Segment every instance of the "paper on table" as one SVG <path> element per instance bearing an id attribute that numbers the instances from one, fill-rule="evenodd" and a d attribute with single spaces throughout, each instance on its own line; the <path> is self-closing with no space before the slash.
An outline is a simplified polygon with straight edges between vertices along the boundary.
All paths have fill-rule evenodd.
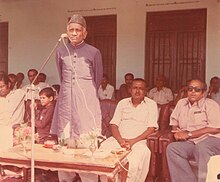
<path id="1" fill-rule="evenodd" d="M 111 154 L 109 150 L 97 150 L 95 151 L 93 156 L 95 157 L 93 158 L 105 158 L 109 156 Z M 93 154 L 89 151 L 83 154 L 83 155 L 91 157 L 92 155 Z"/>

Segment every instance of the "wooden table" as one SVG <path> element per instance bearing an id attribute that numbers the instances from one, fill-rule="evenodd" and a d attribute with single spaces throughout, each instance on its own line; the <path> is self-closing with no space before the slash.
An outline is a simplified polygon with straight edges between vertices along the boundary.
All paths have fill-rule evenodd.
<path id="1" fill-rule="evenodd" d="M 64 155 L 62 151 L 56 152 L 51 149 L 46 148 L 42 145 L 35 144 L 34 149 L 35 168 L 38 168 L 48 170 L 59 170 L 73 172 L 82 173 L 82 172 L 98 174 L 99 175 L 106 175 L 109 182 L 115 181 L 116 176 L 119 172 L 124 170 L 122 166 L 129 165 L 126 157 L 130 151 L 126 151 L 119 155 L 113 154 L 110 151 L 107 156 L 103 158 L 104 157 L 98 157 L 93 160 L 90 156 L 85 154 L 89 154 L 89 149 L 74 149 L 75 155 Z M 31 164 L 31 152 L 24 153 L 24 152 L 20 146 L 11 148 L 7 151 L 0 151 L 0 165 L 11 165 L 26 169 L 30 168 Z M 24 178 L 27 179 L 27 171 L 24 175 Z M 97 153 L 102 153 L 97 151 Z"/>

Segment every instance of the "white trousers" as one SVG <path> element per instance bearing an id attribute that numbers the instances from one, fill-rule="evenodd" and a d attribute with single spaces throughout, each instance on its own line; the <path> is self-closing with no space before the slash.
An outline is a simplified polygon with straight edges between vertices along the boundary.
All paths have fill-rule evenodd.
<path id="1" fill-rule="evenodd" d="M 132 146 L 132 150 L 127 157 L 129 162 L 129 166 L 127 179 L 126 182 L 144 182 L 148 173 L 150 160 L 151 153 L 148 147 L 145 140 L 144 140 L 137 143 Z M 114 149 L 120 148 L 120 146 L 113 136 L 107 139 L 107 140 L 102 143 L 101 148 L 113 150 Z M 107 181 L 107 178 L 103 176 L 101 176 L 101 181 L 103 182 Z"/>

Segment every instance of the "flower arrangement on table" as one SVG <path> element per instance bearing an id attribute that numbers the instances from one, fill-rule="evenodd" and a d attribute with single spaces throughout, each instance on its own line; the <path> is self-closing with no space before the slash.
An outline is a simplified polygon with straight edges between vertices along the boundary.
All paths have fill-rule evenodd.
<path id="1" fill-rule="evenodd" d="M 28 149 L 30 149 L 31 145 L 32 129 L 29 125 L 28 127 L 27 124 L 22 124 L 14 130 L 14 145 L 20 145 L 18 144 L 22 145 L 25 150 Z M 35 140 L 37 140 L 38 136 L 39 135 L 35 134 Z"/>
<path id="2" fill-rule="evenodd" d="M 87 133 L 81 134 L 80 136 L 80 140 L 83 141 L 88 141 L 92 142 L 97 141 L 98 136 L 100 136 L 100 130 L 98 129 L 93 129 L 93 130 Z"/>
<path id="3" fill-rule="evenodd" d="M 83 134 L 80 135 L 80 140 L 85 144 L 86 144 L 91 152 L 92 155 L 91 156 L 94 161 L 94 153 L 98 147 L 98 136 L 100 136 L 100 132 L 101 133 L 99 129 L 97 127 L 96 129 L 92 129 L 90 132 Z"/>

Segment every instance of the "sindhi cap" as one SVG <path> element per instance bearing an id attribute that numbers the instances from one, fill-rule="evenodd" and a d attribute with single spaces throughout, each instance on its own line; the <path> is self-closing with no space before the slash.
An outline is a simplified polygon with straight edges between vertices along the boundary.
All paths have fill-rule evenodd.
<path id="1" fill-rule="evenodd" d="M 81 25 L 85 28 L 86 28 L 86 21 L 84 17 L 80 15 L 73 15 L 69 21 L 68 24 L 73 23 L 77 23 Z"/>

